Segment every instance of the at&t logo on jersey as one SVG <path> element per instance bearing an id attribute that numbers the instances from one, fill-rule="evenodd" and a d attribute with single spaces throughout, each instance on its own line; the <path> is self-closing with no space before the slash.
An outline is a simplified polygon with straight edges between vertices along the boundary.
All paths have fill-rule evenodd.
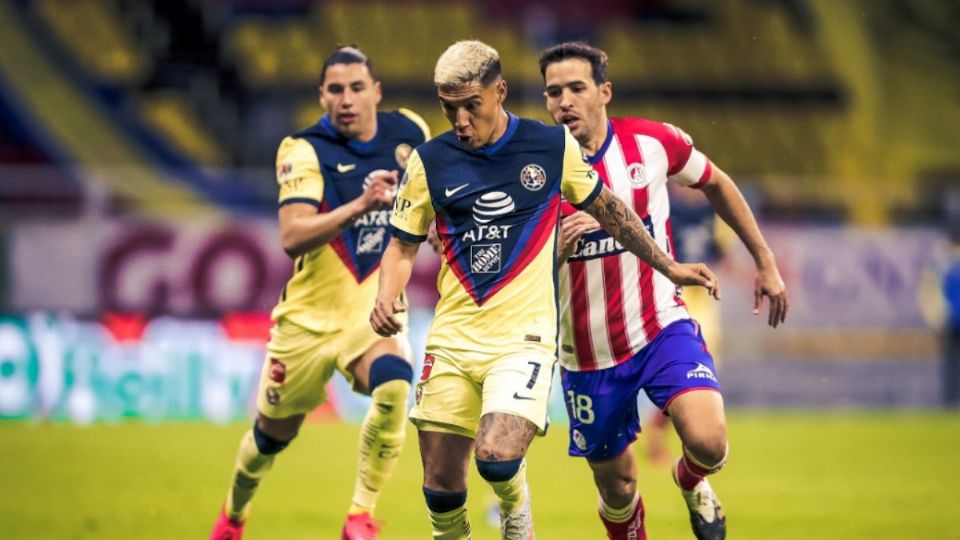
<path id="1" fill-rule="evenodd" d="M 390 212 L 389 210 L 373 210 L 362 215 L 353 222 L 353 227 L 369 227 L 373 226 L 378 227 L 384 227 L 389 224 Z"/>
<path id="2" fill-rule="evenodd" d="M 716 382 L 717 380 L 713 372 L 708 367 L 701 363 L 698 363 L 696 368 L 688 371 L 686 375 L 686 379 L 706 379 L 711 380 Z"/>
<path id="3" fill-rule="evenodd" d="M 483 244 L 471 246 L 471 269 L 473 273 L 498 273 L 501 271 L 502 251 L 502 245 L 498 243 L 496 244 Z"/>
<path id="4" fill-rule="evenodd" d="M 539 191 L 546 183 L 546 175 L 544 169 L 540 166 L 536 164 L 529 164 L 521 170 L 520 179 L 523 187 L 531 191 Z"/>
<path id="5" fill-rule="evenodd" d="M 508 194 L 498 191 L 494 191 L 485 194 L 478 198 L 473 207 L 473 218 L 479 224 L 485 224 L 490 222 L 499 217 L 507 215 L 514 211 L 516 207 L 514 201 Z"/>
<path id="6" fill-rule="evenodd" d="M 386 231 L 384 227 L 366 227 L 359 230 L 357 241 L 357 246 L 356 250 L 358 254 L 379 253 L 383 251 L 383 247 Z"/>

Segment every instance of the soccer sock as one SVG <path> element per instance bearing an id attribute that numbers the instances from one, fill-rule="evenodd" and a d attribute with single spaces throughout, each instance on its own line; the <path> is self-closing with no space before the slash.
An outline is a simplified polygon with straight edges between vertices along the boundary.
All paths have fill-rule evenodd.
<path id="1" fill-rule="evenodd" d="M 599 516 L 607 533 L 607 538 L 615 540 L 647 540 L 644 520 L 645 516 L 644 505 L 639 493 L 635 493 L 632 502 L 622 509 L 616 509 L 608 506 L 601 497 L 599 509 Z"/>
<path id="2" fill-rule="evenodd" d="M 640 495 L 637 491 L 632 501 L 625 507 L 621 509 L 617 509 L 610 506 L 601 498 L 599 509 L 601 516 L 608 521 L 615 523 L 623 523 L 629 520 L 633 515 L 640 501 Z"/>
<path id="3" fill-rule="evenodd" d="M 468 518 L 466 506 L 465 507 L 467 491 L 456 493 L 439 492 L 427 488 L 423 488 L 433 531 L 432 538 L 436 540 L 469 540 L 471 536 L 471 529 Z"/>
<path id="4" fill-rule="evenodd" d="M 686 491 L 690 491 L 711 472 L 697 464 L 687 456 L 685 452 L 678 460 L 676 467 L 676 476 L 677 482 L 682 490 Z"/>
<path id="5" fill-rule="evenodd" d="M 469 540 L 471 537 L 471 528 L 468 519 L 466 506 L 465 505 L 448 512 L 438 513 L 428 509 L 433 531 L 432 538 L 436 540 Z"/>
<path id="6" fill-rule="evenodd" d="M 372 513 L 381 490 L 392 474 L 400 454 L 406 434 L 406 407 L 410 386 L 407 381 L 395 379 L 379 384 L 372 392 L 373 401 L 362 424 L 360 436 L 358 474 L 349 514 Z"/>
<path id="7" fill-rule="evenodd" d="M 260 453 L 254 438 L 253 429 L 247 431 L 241 440 L 237 455 L 233 480 L 228 492 L 225 508 L 226 516 L 235 521 L 245 521 L 249 514 L 251 504 L 250 502 L 259 483 L 269 470 L 275 458 L 275 454 L 267 455 Z"/>
<path id="8" fill-rule="evenodd" d="M 527 496 L 526 481 L 526 464 L 524 459 L 521 463 L 517 472 L 512 478 L 502 481 L 488 481 L 497 497 L 500 499 L 500 508 L 508 514 L 512 512 L 514 508 L 520 506 L 524 503 Z"/>

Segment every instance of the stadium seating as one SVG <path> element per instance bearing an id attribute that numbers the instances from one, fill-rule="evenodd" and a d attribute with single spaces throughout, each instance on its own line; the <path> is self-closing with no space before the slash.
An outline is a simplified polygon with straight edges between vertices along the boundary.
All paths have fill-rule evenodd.
<path id="1" fill-rule="evenodd" d="M 278 138 L 315 121 L 321 112 L 316 103 L 316 87 L 324 57 L 337 45 L 355 43 L 371 54 L 384 87 L 385 109 L 404 105 L 422 114 L 435 133 L 447 129 L 431 84 L 434 61 L 446 46 L 459 39 L 478 38 L 500 50 L 510 90 L 509 109 L 519 114 L 549 120 L 542 108 L 541 79 L 537 69 L 538 43 L 550 37 L 532 32 L 529 12 L 502 2 L 495 6 L 460 0 L 293 0 L 286 2 L 178 2 L 156 4 L 140 0 L 41 0 L 13 4 L 24 20 L 39 25 L 36 39 L 47 44 L 29 54 L 65 53 L 93 89 L 110 87 L 115 102 L 125 102 L 151 136 L 127 138 L 164 144 L 163 160 L 173 155 L 202 166 L 270 167 Z M 903 143 L 892 152 L 866 141 L 878 117 L 895 111 L 895 100 L 882 101 L 863 92 L 880 81 L 864 79 L 863 58 L 853 54 L 861 37 L 832 34 L 828 22 L 842 14 L 843 6 L 784 0 L 673 0 L 652 3 L 657 9 L 622 7 L 618 16 L 607 15 L 573 25 L 610 53 L 615 96 L 610 112 L 615 115 L 640 115 L 677 124 L 692 134 L 700 147 L 739 178 L 775 198 L 783 196 L 782 178 L 805 178 L 788 191 L 798 204 L 861 205 L 852 189 L 832 189 L 833 177 L 855 175 L 861 162 L 884 156 L 899 190 L 904 175 L 913 176 L 920 158 L 942 171 L 952 158 L 941 151 L 910 152 Z M 876 20 L 903 21 L 917 37 L 890 50 L 934 50 L 924 39 L 937 41 L 943 55 L 954 54 L 957 41 L 944 23 L 957 10 L 943 0 L 888 5 L 872 14 Z M 108 162 L 139 153 L 118 153 L 109 136 L 73 139 L 85 160 Z M 83 85 L 53 83 L 29 99 L 29 106 L 82 100 Z M 903 68 L 883 75 L 903 88 L 916 77 L 907 61 Z M 58 117 L 77 119 L 89 109 L 83 106 L 56 112 Z M 924 80 L 935 81 L 938 64 L 925 66 Z M 88 127 L 106 133 L 117 129 L 95 121 Z M 170 31 L 185 22 L 196 37 Z M 937 115 L 927 107 L 924 122 L 936 122 Z M 944 124 L 942 138 L 958 130 Z M 69 131 L 65 126 L 53 126 L 53 132 Z"/>
<path id="2" fill-rule="evenodd" d="M 196 163 L 208 166 L 224 167 L 229 161 L 221 148 L 215 144 L 204 126 L 200 124 L 190 109 L 188 98 L 185 94 L 171 90 L 153 92 L 144 94 L 139 101 L 140 114 L 156 134 L 165 138 L 180 152 Z"/>
<path id="3" fill-rule="evenodd" d="M 138 43 L 116 11 L 111 9 L 109 3 L 93 0 L 41 0 L 36 3 L 36 10 L 56 36 L 86 69 L 104 83 L 130 85 L 142 80 L 149 71 L 151 59 L 146 49 Z"/>

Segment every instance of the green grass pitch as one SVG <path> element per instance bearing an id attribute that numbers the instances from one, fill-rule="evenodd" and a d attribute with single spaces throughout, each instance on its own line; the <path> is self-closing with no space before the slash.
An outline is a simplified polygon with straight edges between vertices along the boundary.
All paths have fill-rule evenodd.
<path id="1" fill-rule="evenodd" d="M 939 413 L 767 412 L 735 411 L 730 414 L 731 457 L 726 469 L 712 480 L 726 508 L 731 539 L 960 539 L 956 515 L 957 456 L 960 445 L 960 415 Z M 0 422 L 0 537 L 6 540 L 73 539 L 206 539 L 223 497 L 237 442 L 247 424 L 217 426 L 197 423 L 96 425 L 89 427 L 19 422 Z M 247 530 L 247 539 L 337 539 L 353 484 L 357 426 L 334 423 L 308 424 L 261 486 Z M 537 533 L 540 540 L 603 539 L 604 535 L 595 514 L 596 496 L 586 465 L 565 455 L 565 426 L 557 425 L 546 438 L 535 440 L 528 459 Z M 412 430 L 396 474 L 381 498 L 377 516 L 386 521 L 383 540 L 425 539 L 431 536 L 420 489 L 420 467 L 415 435 Z M 639 483 L 647 505 L 649 537 L 661 540 L 691 538 L 684 506 L 664 469 L 653 469 L 641 458 Z M 497 533 L 483 518 L 493 499 L 492 492 L 473 472 L 468 499 L 476 540 L 499 538 Z"/>

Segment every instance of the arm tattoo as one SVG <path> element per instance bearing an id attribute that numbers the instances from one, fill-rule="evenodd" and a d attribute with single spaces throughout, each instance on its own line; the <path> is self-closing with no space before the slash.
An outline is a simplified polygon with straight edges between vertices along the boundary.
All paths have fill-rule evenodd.
<path id="1" fill-rule="evenodd" d="M 673 264 L 672 259 L 659 248 L 636 213 L 613 194 L 608 188 L 604 187 L 597 198 L 585 211 L 595 218 L 605 230 L 632 253 L 649 264 L 658 271 L 665 274 L 667 269 Z"/>

